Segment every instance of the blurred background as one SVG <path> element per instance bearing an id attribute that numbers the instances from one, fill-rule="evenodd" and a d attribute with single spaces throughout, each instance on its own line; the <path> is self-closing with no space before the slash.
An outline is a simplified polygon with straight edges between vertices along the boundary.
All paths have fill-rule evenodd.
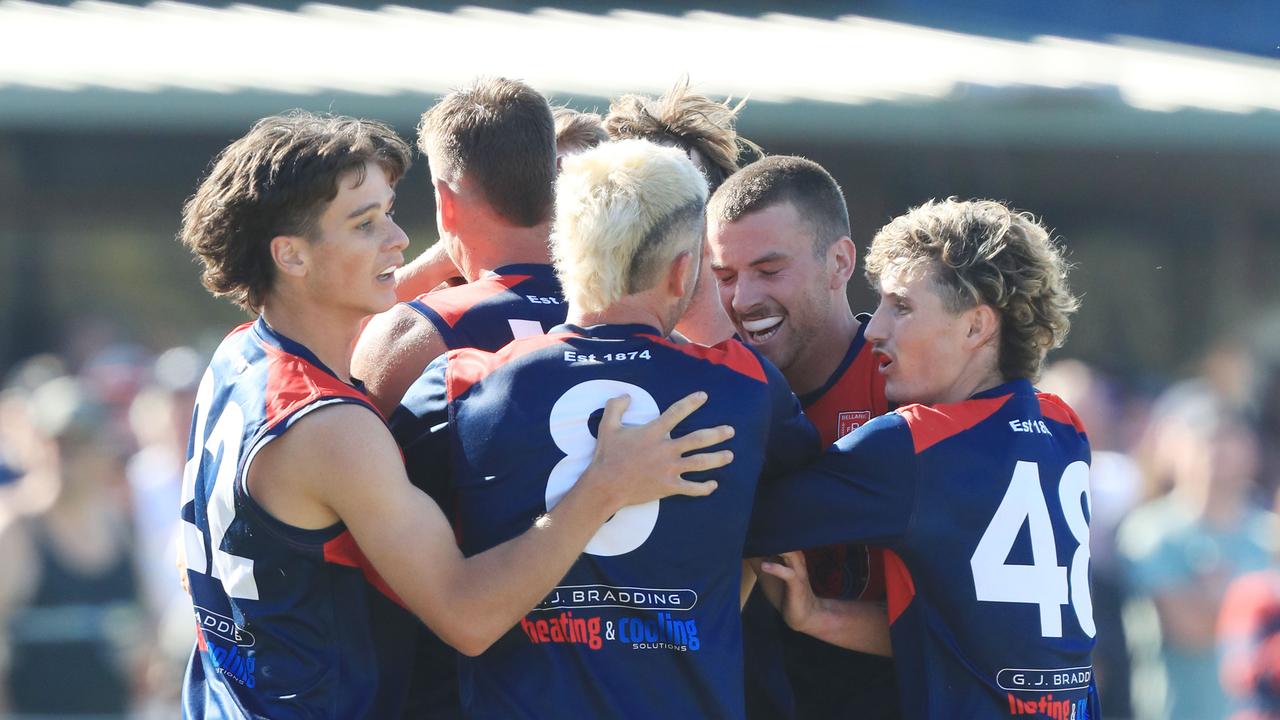
<path id="1" fill-rule="evenodd" d="M 555 7 L 498 2 L 410 7 L 349 3 L 40 3 L 0 0 L 0 466 L 0 717 L 172 717 L 192 634 L 189 602 L 176 583 L 172 541 L 192 398 L 209 351 L 245 315 L 202 290 L 196 265 L 175 238 L 181 207 L 216 152 L 261 116 L 296 107 L 383 119 L 412 140 L 419 115 L 440 95 L 480 74 L 521 77 L 559 104 L 603 113 L 620 93 L 661 94 L 687 74 L 695 89 L 716 98 L 747 99 L 737 130 L 770 153 L 804 154 L 826 166 L 844 187 L 859 248 L 890 218 L 931 197 L 998 198 L 1041 215 L 1067 248 L 1083 307 L 1043 386 L 1061 394 L 1084 415 L 1094 445 L 1092 555 L 1098 646 L 1095 669 L 1108 717 L 1214 719 L 1246 705 L 1269 717 L 1280 682 L 1280 650 L 1269 642 L 1280 623 L 1280 577 L 1274 576 L 1274 496 L 1280 481 L 1280 246 L 1280 5 L 1266 0 L 1088 0 L 1056 4 L 1006 0 L 872 0 L 850 3 L 555 3 Z M 434 206 L 422 159 L 399 187 L 397 219 L 411 236 L 410 257 L 435 241 Z M 873 297 L 859 278 L 851 286 L 855 309 L 873 309 Z"/>

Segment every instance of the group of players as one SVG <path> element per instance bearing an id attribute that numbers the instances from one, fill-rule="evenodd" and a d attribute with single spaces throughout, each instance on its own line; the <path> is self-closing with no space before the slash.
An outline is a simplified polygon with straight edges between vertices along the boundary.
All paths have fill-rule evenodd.
<path id="1" fill-rule="evenodd" d="M 1075 305 L 1059 250 L 1033 217 L 992 201 L 931 201 L 891 221 L 873 239 L 864 266 L 881 300 L 873 315 L 854 316 L 845 291 L 858 260 L 842 190 L 820 165 L 798 157 L 768 156 L 739 169 L 733 109 L 678 86 L 664 98 L 620 97 L 606 118 L 552 109 L 542 95 L 519 81 L 486 78 L 448 95 L 424 114 L 417 139 L 433 179 L 440 242 L 402 268 L 407 239 L 392 217 L 396 183 L 410 168 L 411 148 L 380 122 L 297 113 L 263 119 L 221 153 L 184 209 L 182 238 L 203 262 L 205 286 L 258 316 L 223 340 L 199 389 L 183 490 L 184 563 L 199 629 L 183 692 L 187 717 L 1006 717 L 1097 718 L 1088 545 L 1088 440 L 1070 407 L 1032 387 L 1047 352 L 1062 343 Z"/>

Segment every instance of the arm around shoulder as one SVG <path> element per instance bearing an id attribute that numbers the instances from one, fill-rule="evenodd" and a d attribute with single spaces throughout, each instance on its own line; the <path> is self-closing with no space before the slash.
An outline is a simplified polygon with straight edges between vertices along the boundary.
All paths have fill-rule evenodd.
<path id="1" fill-rule="evenodd" d="M 360 335 L 353 353 L 351 373 L 364 381 L 366 391 L 376 407 L 387 417 L 393 411 L 411 385 L 415 382 L 432 360 L 446 352 L 448 347 L 431 322 L 407 305 L 397 304 L 389 310 L 373 317 Z"/>

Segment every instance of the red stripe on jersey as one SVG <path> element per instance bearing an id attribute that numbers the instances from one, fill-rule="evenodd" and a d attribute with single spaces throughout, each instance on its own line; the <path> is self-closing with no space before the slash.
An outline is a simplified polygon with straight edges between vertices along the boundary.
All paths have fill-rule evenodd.
<path id="1" fill-rule="evenodd" d="M 680 344 L 652 334 L 641 334 L 641 336 L 658 344 L 681 352 L 687 355 L 729 368 L 738 373 L 763 383 L 768 382 L 764 370 L 757 357 L 738 340 L 731 339 L 710 347 L 692 343 Z"/>
<path id="2" fill-rule="evenodd" d="M 1071 425 L 1080 433 L 1086 433 L 1084 425 L 1080 418 L 1070 406 L 1058 396 L 1048 393 L 1037 393 L 1037 395 L 1043 416 L 1060 423 Z"/>
<path id="3" fill-rule="evenodd" d="M 492 275 L 467 284 L 421 295 L 415 299 L 434 310 L 449 327 L 453 327 L 463 316 L 475 306 L 483 301 L 500 294 L 532 277 L 528 275 Z"/>
<path id="4" fill-rule="evenodd" d="M 265 343 L 262 348 L 271 356 L 268 368 L 265 409 L 267 426 L 272 426 L 287 418 L 308 405 L 322 398 L 341 397 L 356 399 L 368 405 L 367 397 L 354 388 L 302 358 Z"/>
<path id="5" fill-rule="evenodd" d="M 919 454 L 936 444 L 975 426 L 988 418 L 1000 409 L 1012 395 L 1006 395 L 994 398 L 972 399 L 958 403 L 929 406 L 916 404 L 900 408 L 896 411 L 906 419 L 913 440 L 915 452 Z"/>
<path id="6" fill-rule="evenodd" d="M 882 550 L 883 555 L 887 602 L 888 619 L 890 624 L 894 623 L 911 603 L 916 593 L 913 579 L 903 560 L 894 551 Z"/>
<path id="7" fill-rule="evenodd" d="M 448 355 L 448 367 L 446 381 L 446 398 L 450 403 L 504 364 L 522 356 L 557 343 L 566 338 L 578 336 L 572 333 L 554 333 L 556 334 L 533 336 L 515 340 L 495 353 L 491 353 L 471 348 L 463 348 L 451 351 Z"/>
<path id="8" fill-rule="evenodd" d="M 345 531 L 323 545 L 323 551 L 324 561 L 335 564 L 360 569 L 366 580 L 387 597 L 402 607 L 408 609 L 405 604 L 378 573 L 359 548 L 354 538 L 349 531 Z"/>

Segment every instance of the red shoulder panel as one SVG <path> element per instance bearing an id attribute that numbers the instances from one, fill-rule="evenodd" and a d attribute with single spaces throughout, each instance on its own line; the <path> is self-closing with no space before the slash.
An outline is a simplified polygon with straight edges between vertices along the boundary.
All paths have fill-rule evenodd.
<path id="1" fill-rule="evenodd" d="M 1043 392 L 1037 394 L 1043 416 L 1058 422 L 1071 425 L 1080 433 L 1086 433 L 1084 424 L 1072 408 L 1058 396 Z"/>
<path id="2" fill-rule="evenodd" d="M 264 350 L 270 355 L 265 396 L 266 423 L 270 426 L 288 417 L 307 405 L 322 398 L 342 397 L 356 399 L 368 405 L 367 397 L 352 387 L 346 384 L 307 361 L 273 346 L 263 344 Z"/>
<path id="3" fill-rule="evenodd" d="M 957 403 L 932 406 L 913 404 L 896 410 L 906 420 L 913 439 L 914 450 L 918 454 L 938 443 L 973 427 L 985 420 L 1001 408 L 1012 395 L 1005 395 L 1000 397 L 968 400 Z"/>
<path id="4" fill-rule="evenodd" d="M 340 535 L 325 543 L 323 547 L 324 558 L 326 562 L 360 569 L 367 581 L 382 593 L 400 606 L 408 609 L 405 604 L 378 573 L 359 548 L 349 531 L 343 531 Z"/>
<path id="5" fill-rule="evenodd" d="M 489 298 L 500 294 L 532 277 L 528 275 L 509 275 L 505 276 L 493 275 L 459 286 L 420 295 L 416 300 L 426 305 L 436 312 L 448 326 L 453 327 L 471 308 Z"/>
<path id="6" fill-rule="evenodd" d="M 709 362 L 727 367 L 736 372 L 761 382 L 768 382 L 764 370 L 757 357 L 738 340 L 730 339 L 711 347 L 704 346 L 694 343 L 680 344 L 652 334 L 642 334 L 641 336 L 660 345 Z"/>
<path id="7" fill-rule="evenodd" d="M 468 348 L 457 349 L 449 352 L 446 385 L 447 400 L 451 402 L 502 365 L 517 358 L 556 343 L 568 337 L 577 337 L 572 333 L 557 333 L 518 339 L 494 353 Z"/>

